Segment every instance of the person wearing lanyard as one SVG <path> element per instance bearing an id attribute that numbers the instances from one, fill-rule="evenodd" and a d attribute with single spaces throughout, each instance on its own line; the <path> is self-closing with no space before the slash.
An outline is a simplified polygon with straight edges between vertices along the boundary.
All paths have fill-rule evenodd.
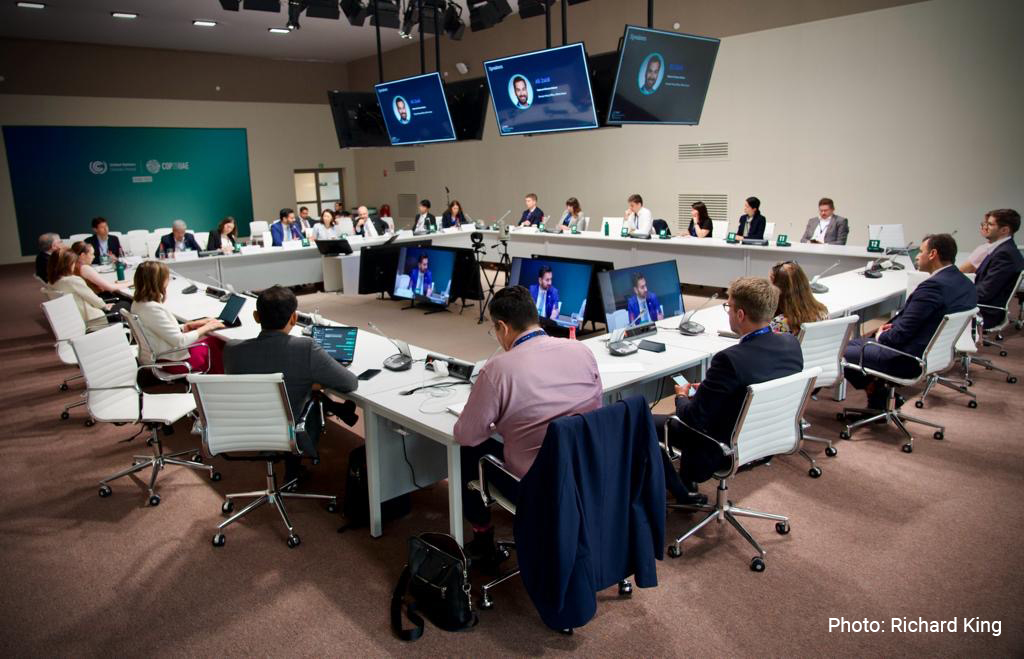
<path id="1" fill-rule="evenodd" d="M 454 440 L 463 447 L 461 453 L 464 516 L 474 529 L 474 538 L 465 546 L 474 566 L 488 571 L 494 569 L 503 557 L 497 552 L 490 512 L 477 491 L 468 491 L 468 483 L 478 477 L 478 462 L 483 455 L 490 454 L 503 459 L 509 472 L 520 478 L 528 471 L 540 449 L 549 422 L 559 417 L 591 411 L 601 406 L 602 387 L 596 360 L 589 348 L 573 340 L 550 337 L 540 328 L 536 303 L 524 286 L 502 288 L 494 296 L 488 308 L 493 324 L 491 332 L 504 352 L 493 357 L 483 366 L 453 431 Z M 517 479 L 497 477 L 490 483 L 514 502 L 518 488 Z M 503 443 L 493 438 L 496 433 L 503 438 Z"/>
<path id="2" fill-rule="evenodd" d="M 820 199 L 818 204 L 819 212 L 818 216 L 809 220 L 800 242 L 842 245 L 846 244 L 849 231 L 848 220 L 834 213 L 834 203 L 832 199 L 826 197 Z"/>
<path id="3" fill-rule="evenodd" d="M 797 373 L 803 369 L 803 358 L 800 344 L 792 334 L 773 333 L 770 323 L 778 306 L 779 290 L 766 278 L 745 277 L 736 280 L 729 286 L 726 308 L 731 330 L 741 337 L 738 343 L 715 354 L 701 384 L 676 386 L 676 416 L 686 425 L 672 424 L 669 440 L 682 454 L 680 462 L 680 482 L 667 478 L 669 488 L 681 503 L 704 503 L 707 497 L 698 493 L 696 484 L 710 479 L 715 472 L 728 466 L 729 461 L 718 448 L 693 431 L 699 431 L 726 445 L 730 444 L 732 430 L 740 414 L 748 386 Z M 664 415 L 654 415 L 660 436 L 669 417 Z"/>

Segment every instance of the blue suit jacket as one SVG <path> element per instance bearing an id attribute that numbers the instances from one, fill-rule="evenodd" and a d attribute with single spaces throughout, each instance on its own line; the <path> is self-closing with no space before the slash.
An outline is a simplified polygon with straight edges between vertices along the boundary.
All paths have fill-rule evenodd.
<path id="1" fill-rule="evenodd" d="M 902 351 L 920 357 L 945 314 L 969 310 L 975 307 L 978 301 L 975 287 L 969 279 L 953 265 L 934 274 L 920 284 L 907 300 L 903 308 L 893 320 L 891 328 L 880 335 L 877 342 Z M 896 354 L 897 359 L 906 360 Z"/>
<path id="2" fill-rule="evenodd" d="M 159 251 L 169 254 L 175 252 L 175 241 L 173 232 L 162 237 L 161 239 Z M 183 241 L 185 246 L 186 250 L 200 251 L 201 249 L 194 237 L 194 235 L 190 233 L 186 233 Z"/>
<path id="3" fill-rule="evenodd" d="M 543 316 L 547 318 L 551 317 L 552 312 L 559 302 L 559 297 L 557 288 L 552 286 L 548 289 L 545 301 L 545 308 Z M 532 284 L 529 288 L 530 295 L 536 307 L 539 290 L 539 284 Z"/>
<path id="4" fill-rule="evenodd" d="M 523 583 L 545 624 L 556 629 L 580 627 L 591 619 L 596 611 L 596 593 L 633 574 L 638 587 L 656 587 L 656 559 L 663 559 L 666 496 L 664 472 L 652 416 L 643 397 L 632 397 L 585 414 L 563 417 L 551 422 L 535 461 L 520 483 L 514 527 L 517 555 Z"/>
<path id="5" fill-rule="evenodd" d="M 539 207 L 535 207 L 533 211 L 524 210 L 521 217 L 520 224 L 528 221 L 531 225 L 536 226 L 540 225 L 543 221 L 544 213 Z"/>
<path id="6" fill-rule="evenodd" d="M 746 226 L 748 218 L 745 214 L 740 216 L 739 225 L 737 233 L 741 235 L 745 238 L 756 239 L 763 239 L 766 226 L 766 218 L 757 211 L 752 219 L 750 218 L 749 226 Z"/>
<path id="7" fill-rule="evenodd" d="M 978 303 L 993 306 L 1003 307 L 1013 294 L 1017 278 L 1024 267 L 1024 258 L 1021 254 L 1018 245 L 1011 239 L 996 247 L 985 259 L 976 272 L 975 283 Z M 990 309 L 980 309 L 985 327 L 997 326 L 1003 319 L 1002 312 Z"/>
<path id="8" fill-rule="evenodd" d="M 270 230 L 272 237 L 272 246 L 280 246 L 284 243 L 285 233 L 283 222 L 277 221 L 271 225 Z M 298 221 L 290 225 L 293 239 L 301 240 L 302 236 L 302 233 L 298 226 Z"/>
<path id="9" fill-rule="evenodd" d="M 652 322 L 658 319 L 659 308 L 660 304 L 656 295 L 653 291 L 648 290 L 646 301 L 649 315 Z M 628 319 L 631 324 L 641 313 L 638 298 L 634 295 L 628 298 L 627 303 Z"/>
<path id="10" fill-rule="evenodd" d="M 419 271 L 418 267 L 414 267 L 409 273 L 410 283 L 410 289 L 415 292 L 419 279 Z M 423 294 L 426 295 L 429 288 L 432 284 L 432 274 L 429 269 L 425 271 L 423 278 Z"/>

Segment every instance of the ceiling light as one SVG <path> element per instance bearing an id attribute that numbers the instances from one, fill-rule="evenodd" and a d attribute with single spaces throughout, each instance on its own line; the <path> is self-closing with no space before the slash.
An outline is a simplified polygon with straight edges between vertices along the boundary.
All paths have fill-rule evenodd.
<path id="1" fill-rule="evenodd" d="M 477 31 L 490 28 L 499 23 L 512 12 L 511 8 L 507 0 L 470 0 L 470 22 L 472 31 Z"/>
<path id="2" fill-rule="evenodd" d="M 127 20 L 137 19 L 139 15 L 137 13 L 123 12 L 118 12 L 111 12 L 111 17 L 118 19 L 129 19 Z"/>
<path id="3" fill-rule="evenodd" d="M 46 5 L 44 3 L 32 2 L 17 2 L 17 7 L 21 8 L 32 9 L 45 9 Z"/>
<path id="4" fill-rule="evenodd" d="M 214 27 L 218 24 L 214 21 L 206 20 L 200 20 L 198 19 L 193 21 L 192 25 L 199 27 Z"/>
<path id="5" fill-rule="evenodd" d="M 291 30 L 284 28 L 279 28 L 273 27 L 268 29 L 269 32 L 275 34 L 290 34 Z"/>

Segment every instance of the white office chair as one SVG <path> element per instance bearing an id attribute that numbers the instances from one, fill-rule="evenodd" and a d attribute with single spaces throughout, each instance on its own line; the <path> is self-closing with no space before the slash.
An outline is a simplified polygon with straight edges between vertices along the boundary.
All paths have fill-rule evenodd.
<path id="1" fill-rule="evenodd" d="M 395 223 L 393 218 L 389 216 L 383 216 L 378 218 L 387 225 L 389 232 L 393 233 L 395 230 Z"/>
<path id="2" fill-rule="evenodd" d="M 821 371 L 816 380 L 815 387 L 820 388 L 832 387 L 843 379 L 842 358 L 852 332 L 859 321 L 859 316 L 852 315 L 817 322 L 803 323 L 797 338 L 801 346 L 805 369 L 818 367 Z M 804 434 L 803 440 L 826 443 L 825 454 L 832 458 L 838 453 L 830 439 Z M 810 476 L 816 478 L 821 475 L 821 471 L 804 451 L 804 456 L 811 461 Z M 804 431 L 809 427 L 809 423 L 803 422 Z"/>
<path id="3" fill-rule="evenodd" d="M 152 233 L 157 234 L 158 238 L 162 238 L 165 235 L 172 233 L 172 227 L 161 227 L 159 228 L 153 229 Z"/>
<path id="4" fill-rule="evenodd" d="M 156 252 L 150 250 L 149 232 L 143 231 L 141 232 L 129 232 L 125 239 L 125 245 L 131 255 L 145 258 Z"/>
<path id="5" fill-rule="evenodd" d="M 149 230 L 143 229 L 137 229 L 133 230 L 130 230 L 124 234 L 126 237 L 134 235 L 138 235 L 145 236 L 151 233 Z"/>
<path id="6" fill-rule="evenodd" d="M 214 547 L 221 547 L 227 542 L 222 530 L 264 504 L 270 504 L 277 509 L 288 531 L 287 545 L 293 549 L 301 543 L 291 523 L 284 505 L 284 498 L 297 498 L 327 500 L 329 513 L 337 511 L 337 498 L 330 495 L 300 493 L 287 491 L 297 479 L 278 488 L 273 464 L 286 455 L 301 455 L 295 434 L 305 431 L 305 418 L 310 412 L 319 413 L 319 408 L 312 399 L 299 420 L 293 418 L 282 373 L 257 375 L 190 375 L 188 379 L 193 388 L 194 400 L 199 413 L 204 452 L 210 456 L 225 454 L 226 459 L 248 459 L 266 462 L 266 490 L 227 495 L 222 507 L 223 514 L 233 513 L 233 499 L 256 498 L 240 511 L 222 522 L 212 540 Z M 247 457 L 228 457 L 228 453 L 245 453 Z"/>
<path id="7" fill-rule="evenodd" d="M 868 226 L 869 240 L 880 240 L 880 247 L 885 248 L 893 247 L 898 248 L 904 247 L 908 244 L 905 239 L 903 224 L 873 224 Z"/>
<path id="8" fill-rule="evenodd" d="M 775 230 L 776 222 L 766 222 L 766 226 L 763 238 L 769 242 L 773 240 L 775 236 Z"/>
<path id="9" fill-rule="evenodd" d="M 88 233 L 79 233 L 77 234 L 72 234 L 69 238 L 66 244 L 69 246 L 75 242 L 79 241 L 83 241 L 94 234 Z"/>
<path id="10" fill-rule="evenodd" d="M 626 309 L 619 309 L 614 312 L 608 320 L 609 325 L 608 327 L 609 331 L 616 329 L 621 329 L 627 327 L 629 323 L 628 312 Z"/>
<path id="11" fill-rule="evenodd" d="M 158 505 L 161 499 L 155 488 L 158 475 L 168 464 L 207 471 L 214 482 L 220 480 L 220 474 L 211 466 L 202 464 L 196 448 L 164 455 L 159 429 L 169 426 L 194 412 L 195 404 L 191 394 L 146 394 L 137 385 L 138 370 L 149 367 L 138 365 L 122 327 L 118 324 L 72 339 L 71 343 L 85 379 L 87 406 L 92 419 L 116 424 L 137 423 L 150 431 L 148 443 L 153 449 L 153 456 L 134 456 L 132 466 L 100 481 L 99 497 L 108 497 L 113 493 L 108 482 L 147 469 L 151 469 L 148 489 L 150 506 Z"/>
<path id="12" fill-rule="evenodd" d="M 944 426 L 905 414 L 896 407 L 896 387 L 916 385 L 932 374 L 944 371 L 951 366 L 955 358 L 955 348 L 957 341 L 967 325 L 977 312 L 977 308 L 945 315 L 930 340 L 921 358 L 880 343 L 873 343 L 883 349 L 916 361 L 921 372 L 913 378 L 902 378 L 863 366 L 863 348 L 858 363 L 844 362 L 844 366 L 855 369 L 884 381 L 892 386 L 887 386 L 888 397 L 885 410 L 874 410 L 863 408 L 846 408 L 836 416 L 838 420 L 847 422 L 845 429 L 840 434 L 841 439 L 850 439 L 853 428 L 879 421 L 891 422 L 901 430 L 908 440 L 901 447 L 905 453 L 913 452 L 913 437 L 904 424 L 908 421 L 935 428 L 933 437 L 940 440 L 944 438 Z M 852 423 L 848 422 L 851 413 L 863 417 Z"/>
<path id="13" fill-rule="evenodd" d="M 159 250 L 162 234 L 161 234 L 155 232 L 148 235 L 146 238 L 147 251 L 149 256 L 156 256 Z"/>
<path id="14" fill-rule="evenodd" d="M 727 220 L 712 220 L 713 229 L 712 236 L 714 238 L 723 240 L 728 236 L 729 224 Z"/>
<path id="15" fill-rule="evenodd" d="M 201 251 L 205 251 L 207 246 L 210 231 L 200 231 L 198 232 L 194 232 L 194 237 Z"/>
<path id="16" fill-rule="evenodd" d="M 991 327 L 983 327 L 982 338 L 983 347 L 999 346 L 999 356 L 1007 357 L 1008 353 L 1004 346 L 996 342 L 1003 340 L 1002 331 L 1013 322 L 1011 318 L 1010 306 L 1017 292 L 1024 283 L 1024 270 L 1018 276 L 1016 283 L 1006 301 L 1002 306 L 978 304 L 979 309 L 986 309 L 992 311 L 998 311 L 1001 319 Z M 996 365 L 991 359 L 972 357 L 970 362 L 982 365 L 988 370 L 994 370 L 1005 373 L 1007 382 L 1013 384 L 1017 382 L 1017 377 L 1013 375 L 1007 370 Z"/>
<path id="17" fill-rule="evenodd" d="M 789 518 L 781 515 L 759 512 L 734 506 L 726 497 L 728 489 L 727 483 L 742 465 L 771 456 L 798 452 L 803 437 L 801 421 L 805 407 L 821 369 L 814 367 L 789 376 L 749 386 L 728 446 L 693 428 L 688 430 L 719 447 L 724 457 L 729 458 L 729 467 L 714 474 L 719 483 L 714 504 L 669 504 L 669 508 L 675 508 L 709 513 L 699 523 L 676 539 L 668 548 L 669 555 L 674 558 L 681 556 L 681 543 L 714 520 L 728 522 L 759 552 L 750 562 L 751 570 L 759 572 L 765 569 L 765 551 L 735 517 L 749 517 L 776 521 L 776 531 L 784 536 L 790 532 Z M 670 426 L 675 424 L 688 427 L 674 415 L 665 426 L 663 449 L 672 457 L 669 441 Z"/>
<path id="18" fill-rule="evenodd" d="M 179 349 L 174 349 L 159 353 L 155 353 L 144 328 L 138 316 L 126 309 L 121 309 L 120 313 L 124 322 L 128 327 L 138 347 L 138 358 L 141 365 L 149 368 L 150 372 L 163 382 L 170 383 L 182 380 L 192 372 L 191 364 L 186 361 L 160 362 L 165 356 L 188 350 L 193 347 L 201 347 L 209 352 L 209 347 L 202 343 L 191 344 Z M 186 373 L 173 373 L 164 369 L 170 365 L 186 367 Z M 207 354 L 207 365 L 210 361 Z"/>
<path id="19" fill-rule="evenodd" d="M 272 232 L 268 230 L 262 232 L 260 241 L 263 247 L 269 248 L 273 246 Z"/>
<path id="20" fill-rule="evenodd" d="M 260 242 L 265 232 L 269 231 L 269 224 L 265 221 L 251 221 L 249 224 L 250 243 Z"/>
<path id="21" fill-rule="evenodd" d="M 355 232 L 354 225 L 352 219 L 349 217 L 342 217 L 337 219 L 336 225 L 337 225 L 339 235 L 352 236 Z"/>
<path id="22" fill-rule="evenodd" d="M 589 222 L 590 218 L 587 216 L 582 216 L 577 222 L 577 231 L 582 232 L 589 230 Z"/>

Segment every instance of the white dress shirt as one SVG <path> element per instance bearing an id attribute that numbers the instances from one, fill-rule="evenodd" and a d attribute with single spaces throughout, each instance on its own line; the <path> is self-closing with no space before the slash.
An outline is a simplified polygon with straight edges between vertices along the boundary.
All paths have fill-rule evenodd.
<path id="1" fill-rule="evenodd" d="M 364 237 L 375 237 L 379 235 L 376 229 L 376 227 L 371 218 L 368 217 L 366 221 L 363 225 Z"/>
<path id="2" fill-rule="evenodd" d="M 647 235 L 652 234 L 653 224 L 653 217 L 651 212 L 647 207 L 642 207 L 637 213 L 631 213 L 626 222 L 626 226 L 629 231 Z"/>

